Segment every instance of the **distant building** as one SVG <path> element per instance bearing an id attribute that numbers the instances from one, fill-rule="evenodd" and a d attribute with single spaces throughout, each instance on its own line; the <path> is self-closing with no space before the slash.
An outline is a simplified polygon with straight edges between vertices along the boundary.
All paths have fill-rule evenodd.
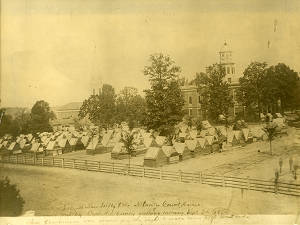
<path id="1" fill-rule="evenodd" d="M 80 102 L 72 102 L 60 107 L 57 107 L 52 109 L 56 116 L 56 118 L 52 123 L 56 125 L 61 124 L 61 125 L 72 124 L 74 123 L 77 118 L 78 120 L 78 116 L 82 103 Z"/>
<path id="2" fill-rule="evenodd" d="M 224 79 L 230 84 L 230 93 L 232 97 L 234 102 L 234 106 L 229 109 L 229 116 L 235 116 L 242 111 L 243 111 L 243 107 L 237 102 L 236 95 L 236 90 L 239 86 L 239 78 L 240 76 L 236 74 L 236 69 L 235 64 L 232 58 L 232 52 L 229 47 L 226 41 L 221 48 L 219 54 L 219 63 L 224 66 L 226 75 Z M 206 113 L 201 106 L 202 96 L 198 93 L 196 85 L 186 84 L 181 87 L 181 89 L 184 95 L 185 104 L 184 107 L 185 110 L 188 115 L 194 117 L 198 117 L 205 120 Z"/>

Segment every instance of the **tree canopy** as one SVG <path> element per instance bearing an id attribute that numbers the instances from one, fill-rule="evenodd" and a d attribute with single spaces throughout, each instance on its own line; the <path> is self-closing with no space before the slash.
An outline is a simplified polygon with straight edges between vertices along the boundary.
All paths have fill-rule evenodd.
<path id="1" fill-rule="evenodd" d="M 274 66 L 267 67 L 266 62 L 252 62 L 245 70 L 242 77 L 240 79 L 240 87 L 238 90 L 237 96 L 239 100 L 246 108 L 248 114 L 255 114 L 259 115 L 260 112 L 266 111 L 270 112 L 279 111 L 283 112 L 287 109 L 294 109 L 299 107 L 299 78 L 297 73 L 284 64 L 280 63 Z"/>
<path id="2" fill-rule="evenodd" d="M 141 125 L 144 120 L 146 103 L 145 104 L 145 99 L 140 96 L 137 89 L 132 87 L 124 87 L 120 92 L 117 97 L 116 104 L 116 121 L 119 123 L 125 121 L 129 124 L 131 129 L 132 128 Z"/>
<path id="3" fill-rule="evenodd" d="M 180 88 L 179 77 L 181 71 L 180 67 L 175 65 L 175 63 L 169 56 L 161 54 L 155 54 L 150 56 L 150 65 L 144 67 L 144 75 L 148 77 L 151 87 L 149 90 L 145 90 L 146 96 L 146 113 L 145 124 L 148 129 L 152 129 L 159 132 L 161 136 L 162 135 L 168 136 L 173 134 L 175 125 L 183 119 L 184 113 L 183 109 L 184 101 L 182 93 Z"/>
<path id="4" fill-rule="evenodd" d="M 28 132 L 34 133 L 34 134 L 38 132 L 49 132 L 53 131 L 52 126 L 51 128 L 50 121 L 51 119 L 55 119 L 56 117 L 54 113 L 50 108 L 49 104 L 45 101 L 44 100 L 40 100 L 35 103 L 31 110 L 30 116 L 30 120 L 28 122 Z"/>
<path id="5" fill-rule="evenodd" d="M 114 124 L 115 106 L 116 96 L 114 88 L 110 85 L 108 84 L 104 84 L 101 89 L 101 92 L 97 95 L 91 95 L 88 99 L 84 100 L 84 101 L 80 109 L 79 116 L 79 118 L 83 118 L 87 116 L 95 125 L 101 126 L 107 128 L 112 125 Z"/>
<path id="6" fill-rule="evenodd" d="M 197 73 L 195 82 L 197 87 L 198 93 L 202 96 L 201 101 L 201 106 L 203 111 L 207 111 L 208 117 L 213 120 L 217 120 L 219 115 L 223 114 L 224 115 L 228 114 L 229 107 L 233 105 L 232 97 L 230 94 L 229 84 L 224 80 L 225 74 L 225 70 L 223 66 L 219 64 L 214 64 L 209 66 L 206 73 Z"/>

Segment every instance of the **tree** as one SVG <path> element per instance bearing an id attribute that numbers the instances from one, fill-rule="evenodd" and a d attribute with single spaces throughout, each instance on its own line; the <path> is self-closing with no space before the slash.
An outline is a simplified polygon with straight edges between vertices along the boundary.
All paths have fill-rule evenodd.
<path id="1" fill-rule="evenodd" d="M 263 92 L 264 88 L 263 81 L 265 72 L 267 67 L 267 63 L 263 62 L 251 62 L 245 70 L 242 77 L 239 79 L 240 85 L 239 90 L 238 88 L 237 95 L 238 101 L 242 103 L 243 106 L 246 106 L 247 114 L 249 115 L 253 115 L 258 114 L 258 117 L 262 111 L 263 105 L 262 106 L 263 100 Z"/>
<path id="2" fill-rule="evenodd" d="M 272 151 L 272 142 L 274 139 L 276 135 L 277 131 L 277 124 L 275 123 L 269 122 L 271 123 L 267 123 L 265 127 L 263 129 L 267 136 L 269 141 L 270 148 L 270 152 L 271 156 L 273 154 Z"/>
<path id="3" fill-rule="evenodd" d="M 128 155 L 129 163 L 129 170 L 130 168 L 130 160 L 133 153 L 135 149 L 134 148 L 134 135 L 131 133 L 124 133 L 126 134 L 122 134 L 121 142 L 124 144 L 125 149 L 127 152 L 129 156 Z"/>
<path id="4" fill-rule="evenodd" d="M 116 104 L 116 121 L 119 123 L 126 121 L 130 127 L 131 129 L 139 125 L 144 121 L 145 111 L 145 99 L 140 96 L 137 89 L 132 87 L 124 87 L 126 88 L 122 89 L 117 97 Z"/>
<path id="5" fill-rule="evenodd" d="M 23 206 L 25 202 L 22 197 L 21 197 L 19 192 L 20 192 L 17 188 L 15 184 L 11 184 L 9 179 L 8 178 L 8 177 L 3 178 L 0 181 L 0 216 L 3 217 L 3 216 L 8 217 L 17 216 L 21 215 L 23 208 Z"/>
<path id="6" fill-rule="evenodd" d="M 197 118 L 195 122 L 196 130 L 197 128 L 197 132 L 199 135 L 202 130 L 203 128 L 202 120 L 199 118 Z"/>
<path id="7" fill-rule="evenodd" d="M 108 128 L 108 127 L 113 125 L 114 121 L 115 113 L 115 107 L 116 97 L 114 88 L 110 85 L 105 83 L 102 87 L 101 92 L 97 95 L 91 95 L 88 99 L 84 100 L 84 101 L 80 109 L 79 116 L 81 119 L 87 116 L 94 124 L 103 127 Z"/>
<path id="8" fill-rule="evenodd" d="M 152 129 L 159 132 L 160 135 L 169 136 L 173 136 L 175 130 L 174 126 L 179 122 L 182 121 L 184 114 L 183 108 L 184 104 L 184 99 L 180 87 L 179 80 L 179 76 L 181 69 L 180 67 L 176 66 L 174 61 L 168 56 L 161 54 L 155 54 L 150 56 L 151 65 L 144 68 L 144 75 L 147 76 L 150 82 L 151 88 L 145 91 L 146 97 L 146 111 L 145 124 L 149 130 Z"/>
<path id="9" fill-rule="evenodd" d="M 35 103 L 31 110 L 30 116 L 30 120 L 28 126 L 28 130 L 34 134 L 38 133 L 39 132 L 49 132 L 53 131 L 52 126 L 51 128 L 50 121 L 51 119 L 55 119 L 55 115 L 53 111 L 51 111 L 49 104 L 45 101 L 44 100 L 40 100 Z"/>
<path id="10" fill-rule="evenodd" d="M 291 109 L 296 108 L 298 103 L 295 100 L 299 94 L 295 96 L 295 92 L 297 91 L 297 85 L 299 80 L 298 73 L 289 68 L 288 66 L 282 63 L 278 63 L 276 66 L 272 66 L 267 69 L 262 84 L 264 87 L 263 96 L 264 94 L 264 103 L 268 108 L 270 112 L 279 111 L 283 112 L 287 109 Z"/>
<path id="11" fill-rule="evenodd" d="M 10 134 L 14 136 L 14 134 L 20 133 L 19 132 L 19 130 L 14 127 L 13 124 L 14 121 L 12 116 L 10 115 L 3 115 L 0 126 L 0 136 L 2 136 L 6 134 Z"/>
<path id="12" fill-rule="evenodd" d="M 17 114 L 14 120 L 14 121 L 20 132 L 19 133 L 23 134 L 27 134 L 31 132 L 30 129 L 31 116 L 30 113 L 26 112 L 25 108 L 24 110 Z"/>
<path id="13" fill-rule="evenodd" d="M 189 128 L 190 130 L 194 124 L 194 122 L 193 117 L 192 117 L 188 115 L 187 114 L 184 118 L 185 125 L 186 124 Z"/>
<path id="14" fill-rule="evenodd" d="M 222 65 L 218 64 L 214 64 L 209 66 L 206 73 L 197 73 L 195 82 L 196 84 L 198 93 L 202 96 L 201 101 L 201 105 L 204 110 L 208 112 L 208 116 L 213 120 L 216 121 L 221 114 L 227 116 L 229 108 L 233 105 L 232 97 L 230 95 L 229 84 L 224 80 L 225 74 L 225 69 Z"/>

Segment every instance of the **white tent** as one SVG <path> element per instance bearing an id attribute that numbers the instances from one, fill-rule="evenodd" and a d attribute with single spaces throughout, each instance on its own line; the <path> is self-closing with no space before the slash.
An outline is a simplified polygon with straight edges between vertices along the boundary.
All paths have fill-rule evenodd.
<path id="1" fill-rule="evenodd" d="M 166 137 L 164 136 L 157 136 L 155 140 L 156 142 L 159 146 L 163 146 L 166 142 Z"/>
<path id="2" fill-rule="evenodd" d="M 146 137 L 148 138 L 144 138 L 143 143 L 144 144 L 146 148 L 153 147 L 158 147 L 158 145 L 155 140 L 151 137 Z"/>

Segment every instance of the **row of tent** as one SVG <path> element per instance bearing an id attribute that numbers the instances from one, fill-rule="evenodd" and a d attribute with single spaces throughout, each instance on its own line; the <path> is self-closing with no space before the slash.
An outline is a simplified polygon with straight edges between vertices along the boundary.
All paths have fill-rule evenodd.
<path id="1" fill-rule="evenodd" d="M 85 149 L 87 154 L 98 154 L 111 152 L 111 159 L 120 159 L 128 157 L 126 150 L 121 142 L 122 135 L 129 130 L 118 127 L 113 130 L 104 131 L 99 135 L 95 135 L 90 132 L 84 131 L 77 131 L 73 129 L 53 132 L 47 132 L 39 133 L 36 138 L 31 134 L 18 136 L 14 141 L 10 136 L 5 136 L 0 139 L 0 153 L 6 152 L 16 154 L 26 151 L 49 155 L 54 155 L 63 154 L 72 151 L 81 150 Z M 193 150 L 196 146 L 204 152 L 206 152 L 202 149 L 211 149 L 206 153 L 213 152 L 213 146 L 220 146 L 225 140 L 230 146 L 241 145 L 257 140 L 262 140 L 267 138 L 263 130 L 258 127 L 249 129 L 245 128 L 241 130 L 237 130 L 227 129 L 223 126 L 217 127 L 213 127 L 208 123 L 206 123 L 203 130 L 199 132 L 190 129 L 184 125 L 179 127 L 177 136 L 172 142 L 174 146 L 184 142 L 188 150 L 192 152 L 191 155 L 195 155 Z M 149 132 L 143 129 L 136 128 L 131 131 L 134 136 L 135 148 L 134 155 L 145 154 L 146 159 L 155 154 L 150 154 L 150 148 L 162 148 L 162 146 L 167 146 L 167 141 L 166 137 Z"/>

